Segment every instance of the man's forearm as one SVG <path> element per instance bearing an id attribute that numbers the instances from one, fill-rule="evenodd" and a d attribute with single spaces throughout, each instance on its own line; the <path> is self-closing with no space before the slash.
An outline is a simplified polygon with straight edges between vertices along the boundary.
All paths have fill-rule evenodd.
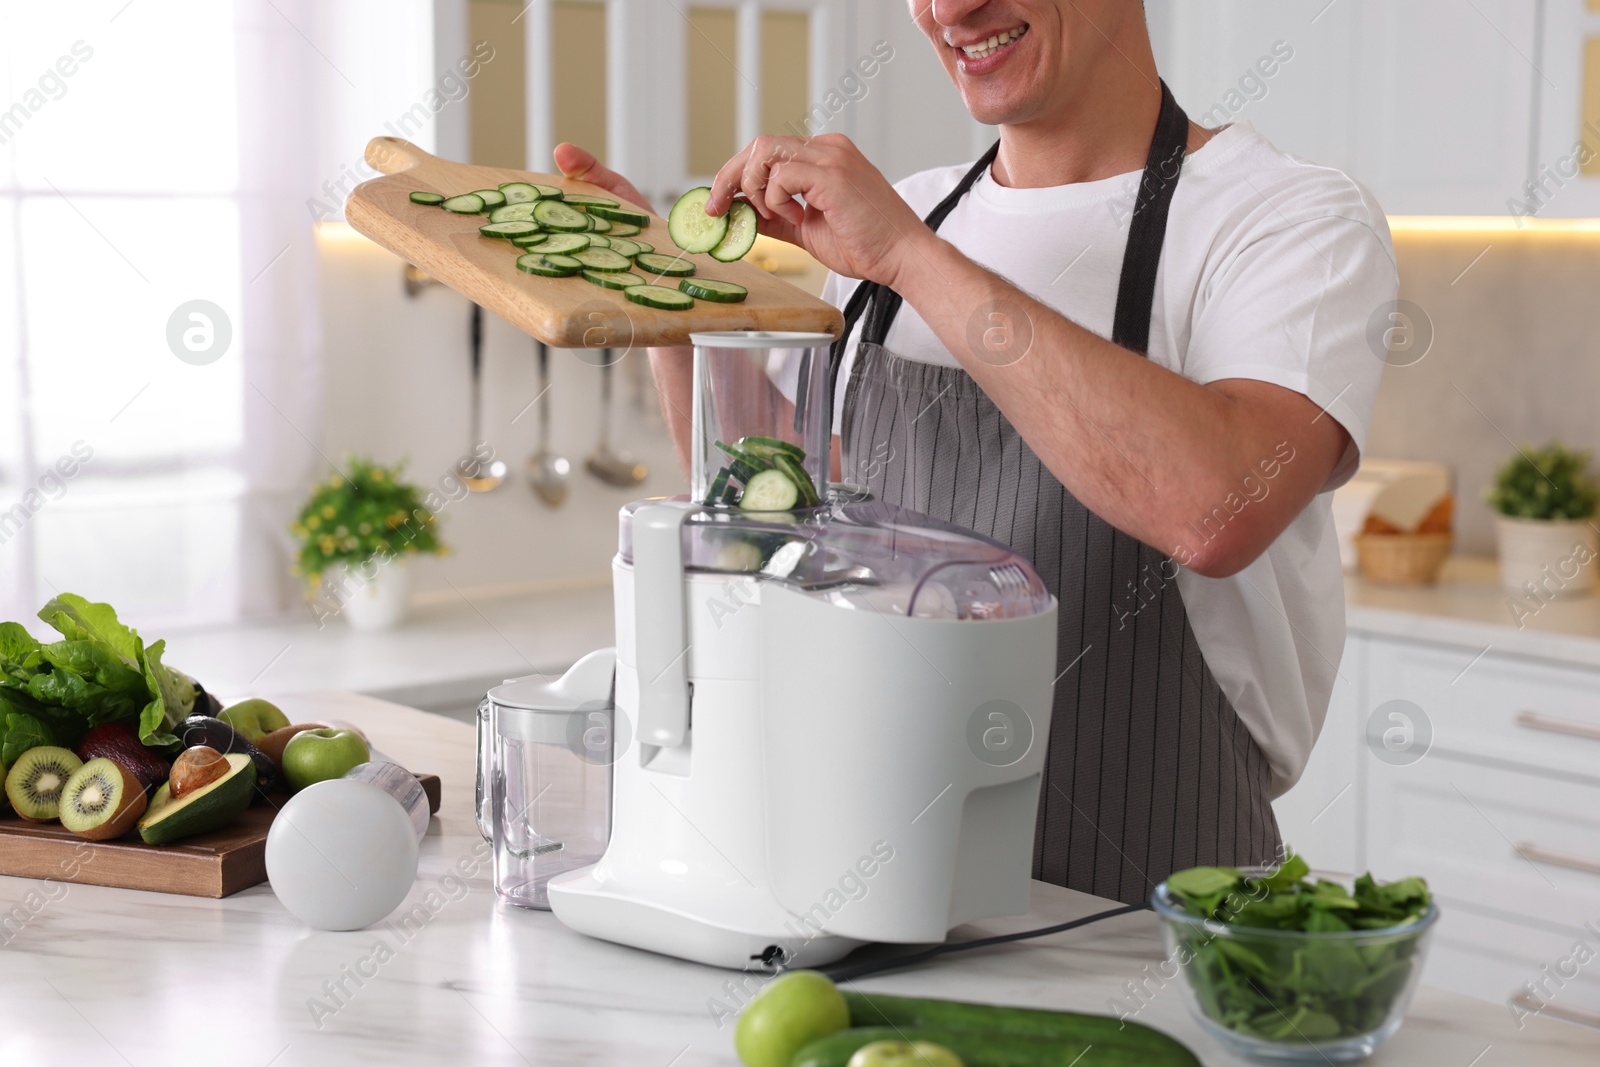
<path id="1" fill-rule="evenodd" d="M 650 348 L 648 352 L 664 421 L 673 442 L 686 478 L 690 470 L 690 452 L 692 429 L 693 363 L 691 347 Z"/>
<path id="2" fill-rule="evenodd" d="M 1047 468 L 1089 509 L 1134 537 L 1164 550 L 1193 556 L 1179 559 L 1202 572 L 1230 573 L 1260 553 L 1321 487 L 1344 445 L 1343 431 L 1329 419 L 1313 422 L 1319 411 L 1307 398 L 1265 383 L 1244 381 L 1200 385 L 1092 333 L 973 262 L 939 237 L 919 240 L 895 286 L 1013 424 Z M 1230 523 L 1227 542 L 1192 546 L 1191 526 L 1240 489 L 1241 480 L 1277 454 L 1283 443 L 1304 459 L 1291 482 L 1295 490 L 1265 500 L 1248 522 Z"/>

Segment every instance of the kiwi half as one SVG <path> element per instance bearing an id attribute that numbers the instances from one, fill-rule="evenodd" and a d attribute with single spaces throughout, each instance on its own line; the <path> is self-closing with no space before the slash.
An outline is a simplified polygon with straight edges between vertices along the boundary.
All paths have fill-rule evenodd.
<path id="1" fill-rule="evenodd" d="M 91 840 L 109 840 L 128 832 L 147 808 L 147 798 L 137 778 L 122 765 L 108 758 L 98 758 L 85 763 L 66 781 L 59 803 L 59 815 L 63 827 Z"/>
<path id="2" fill-rule="evenodd" d="M 57 818 L 60 798 L 68 780 L 83 764 L 71 750 L 52 746 L 40 746 L 23 752 L 5 778 L 5 792 L 17 814 L 30 821 L 48 822 Z"/>

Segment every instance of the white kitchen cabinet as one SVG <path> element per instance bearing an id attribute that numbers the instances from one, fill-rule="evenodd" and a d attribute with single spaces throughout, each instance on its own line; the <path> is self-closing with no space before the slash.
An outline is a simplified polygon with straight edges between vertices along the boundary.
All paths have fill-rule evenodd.
<path id="1" fill-rule="evenodd" d="M 1149 5 L 1158 61 L 1174 91 L 1196 120 L 1217 123 L 1216 101 L 1241 101 L 1224 120 L 1250 122 L 1282 149 L 1349 172 L 1372 191 L 1389 214 L 1504 214 L 1508 199 L 1522 190 L 1535 150 L 1534 116 L 1542 82 L 1536 68 L 1546 35 L 1540 33 L 1540 10 L 1569 0 L 1221 0 L 1205 5 L 1166 0 Z M 1294 53 L 1267 78 L 1255 64 L 1281 45 Z"/>
<path id="2" fill-rule="evenodd" d="M 1543 0 L 1543 32 L 1538 59 L 1536 145 L 1530 169 L 1537 182 L 1534 192 L 1518 192 L 1516 211 L 1534 210 L 1542 219 L 1600 216 L 1600 155 L 1585 173 L 1579 173 L 1580 145 L 1592 153 L 1600 154 L 1600 120 L 1583 114 L 1587 78 L 1600 79 L 1600 54 L 1588 59 L 1591 48 L 1600 53 L 1600 11 L 1594 10 L 1588 0 Z"/>
<path id="3" fill-rule="evenodd" d="M 1497 647 L 1356 632 L 1350 638 L 1327 724 L 1302 781 L 1274 805 L 1286 838 L 1319 865 L 1371 871 L 1381 879 L 1417 875 L 1427 878 L 1443 911 L 1424 981 L 1503 1005 L 1529 982 L 1543 987 L 1548 1005 L 1600 1021 L 1600 963 L 1580 961 L 1600 957 L 1600 670 L 1500 651 Z M 1405 755 L 1382 758 L 1384 731 L 1405 729 Z M 1316 818 L 1319 802 L 1341 780 L 1354 783 L 1347 795 Z"/>

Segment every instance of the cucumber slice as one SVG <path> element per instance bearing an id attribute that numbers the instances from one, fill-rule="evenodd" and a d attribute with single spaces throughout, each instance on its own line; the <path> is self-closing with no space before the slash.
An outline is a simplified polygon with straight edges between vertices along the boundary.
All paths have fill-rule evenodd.
<path id="1" fill-rule="evenodd" d="M 589 213 L 600 219 L 615 223 L 621 223 L 643 227 L 649 226 L 650 216 L 645 213 L 617 206 L 591 205 L 588 209 Z"/>
<path id="2" fill-rule="evenodd" d="M 653 252 L 656 250 L 654 245 L 647 242 L 634 240 L 634 244 L 638 245 L 640 251 L 647 253 Z"/>
<path id="3" fill-rule="evenodd" d="M 591 270 L 614 272 L 626 272 L 634 265 L 628 258 L 608 249 L 593 248 L 576 254 L 572 257 Z"/>
<path id="4" fill-rule="evenodd" d="M 482 189 L 473 191 L 484 201 L 486 211 L 497 207 L 504 206 L 507 202 L 503 194 L 497 189 Z"/>
<path id="5" fill-rule="evenodd" d="M 614 207 L 620 206 L 618 201 L 606 198 L 580 194 L 566 194 L 563 198 L 564 202 L 575 206 L 584 211 L 591 206 Z"/>
<path id="6" fill-rule="evenodd" d="M 542 253 L 534 252 L 519 256 L 515 264 L 520 271 L 546 277 L 569 277 L 577 272 L 563 268 L 551 267 L 544 263 Z"/>
<path id="7" fill-rule="evenodd" d="M 581 234 L 556 234 L 547 236 L 547 240 L 540 245 L 541 254 L 560 254 L 569 255 L 585 251 L 590 247 L 591 238 Z"/>
<path id="8" fill-rule="evenodd" d="M 502 239 L 508 239 L 541 234 L 539 226 L 531 221 L 506 221 L 504 222 L 491 222 L 480 227 L 479 233 L 486 237 Z"/>
<path id="9" fill-rule="evenodd" d="M 520 236 L 511 238 L 511 243 L 515 246 L 521 248 L 526 248 L 541 244 L 549 239 L 549 235 L 542 232 L 536 232 L 524 236 Z"/>
<path id="10" fill-rule="evenodd" d="M 765 456 L 773 456 L 779 453 L 787 453 L 797 461 L 803 461 L 806 452 L 797 445 L 777 438 L 757 435 L 748 435 L 739 439 L 737 443 L 740 448 Z"/>
<path id="11" fill-rule="evenodd" d="M 562 200 L 564 196 L 563 191 L 557 187 L 540 184 L 534 184 L 534 188 L 538 191 L 539 199 L 543 200 L 545 199 Z"/>
<path id="12" fill-rule="evenodd" d="M 788 477 L 795 486 L 798 492 L 801 506 L 812 507 L 819 502 L 818 494 L 812 480 L 798 461 L 787 452 L 778 452 L 772 456 L 774 468 Z"/>
<path id="13" fill-rule="evenodd" d="M 632 257 L 638 254 L 642 250 L 636 242 L 623 238 L 613 236 L 607 238 L 607 247 L 625 256 Z"/>
<path id="14" fill-rule="evenodd" d="M 748 294 L 748 289 L 736 284 L 705 279 L 684 278 L 679 284 L 679 290 L 693 297 L 713 302 L 730 303 L 742 302 Z"/>
<path id="15" fill-rule="evenodd" d="M 682 258 L 650 253 L 641 253 L 633 258 L 637 265 L 653 274 L 674 277 L 686 277 L 695 274 L 694 264 Z"/>
<path id="16" fill-rule="evenodd" d="M 491 222 L 524 221 L 532 221 L 534 216 L 534 204 L 529 202 L 521 203 L 508 203 L 492 210 L 489 217 Z"/>
<path id="17" fill-rule="evenodd" d="M 464 214 L 478 214 L 484 210 L 484 201 L 477 193 L 469 193 L 450 197 L 442 201 L 441 205 L 444 209 L 453 213 Z"/>
<path id="18" fill-rule="evenodd" d="M 694 304 L 694 299 L 676 290 L 654 285 L 646 284 L 628 287 L 623 293 L 631 301 L 652 308 L 678 311 L 691 309 Z"/>
<path id="19" fill-rule="evenodd" d="M 748 482 L 754 473 L 769 469 L 773 466 L 768 456 L 745 448 L 740 445 L 730 445 L 719 440 L 714 442 L 715 446 L 729 456 L 735 468 L 735 474 L 741 481 Z"/>
<path id="20" fill-rule="evenodd" d="M 796 507 L 800 498 L 800 492 L 794 481 L 781 470 L 772 469 L 758 472 L 746 486 L 739 504 L 740 510 L 753 511 L 789 511 Z"/>
<path id="21" fill-rule="evenodd" d="M 547 229 L 565 232 L 582 232 L 588 230 L 588 219 L 586 215 L 560 202 L 549 200 L 541 200 L 534 205 L 533 219 Z"/>
<path id="22" fill-rule="evenodd" d="M 613 236 L 624 237 L 631 237 L 636 235 L 641 232 L 641 228 L 632 224 L 607 220 L 611 224 L 611 228 L 608 232 Z"/>
<path id="23" fill-rule="evenodd" d="M 728 488 L 731 475 L 731 469 L 723 466 L 715 477 L 703 502 L 710 507 L 721 503 L 723 495 Z"/>
<path id="24" fill-rule="evenodd" d="M 740 200 L 734 202 L 728 214 L 729 221 L 726 237 L 709 253 L 716 259 L 723 262 L 732 262 L 742 259 L 753 247 L 758 231 L 758 217 L 756 211 L 748 202 Z"/>
<path id="25" fill-rule="evenodd" d="M 604 288 L 616 290 L 625 290 L 632 287 L 645 285 L 645 280 L 641 277 L 630 272 L 615 272 L 586 269 L 581 273 L 585 279 Z"/>
<path id="26" fill-rule="evenodd" d="M 668 231 L 672 240 L 686 252 L 705 253 L 718 246 L 727 234 L 729 225 L 727 216 L 711 216 L 706 214 L 705 207 L 711 195 L 710 187 L 698 187 L 683 194 L 673 206 L 668 219 Z"/>
<path id="27" fill-rule="evenodd" d="M 574 257 L 560 254 L 540 253 L 540 259 L 543 265 L 552 270 L 559 270 L 564 272 L 564 276 L 571 276 L 579 274 L 583 268 L 583 263 Z"/>
<path id="28" fill-rule="evenodd" d="M 423 191 L 414 191 L 409 194 L 410 201 L 417 204 L 435 206 L 442 204 L 446 198 L 440 194 Z"/>
<path id="29" fill-rule="evenodd" d="M 590 232 L 609 233 L 614 224 L 607 219 L 596 217 L 590 211 Z"/>
<path id="30" fill-rule="evenodd" d="M 606 236 L 596 233 L 592 233 L 587 235 L 589 239 L 591 248 L 600 249 L 608 249 L 612 247 L 610 240 Z"/>
<path id="31" fill-rule="evenodd" d="M 529 183 L 520 182 L 500 183 L 499 190 L 505 199 L 505 204 L 512 204 L 532 202 L 541 198 L 536 186 Z"/>

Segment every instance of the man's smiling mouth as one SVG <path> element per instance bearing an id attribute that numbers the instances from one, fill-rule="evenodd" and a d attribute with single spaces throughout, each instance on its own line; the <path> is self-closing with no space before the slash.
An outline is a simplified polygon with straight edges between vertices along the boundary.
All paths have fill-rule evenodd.
<path id="1" fill-rule="evenodd" d="M 1024 23 L 1014 28 L 982 40 L 960 45 L 950 42 L 952 46 L 958 48 L 967 59 L 980 60 L 988 57 L 1025 34 L 1029 26 Z"/>

